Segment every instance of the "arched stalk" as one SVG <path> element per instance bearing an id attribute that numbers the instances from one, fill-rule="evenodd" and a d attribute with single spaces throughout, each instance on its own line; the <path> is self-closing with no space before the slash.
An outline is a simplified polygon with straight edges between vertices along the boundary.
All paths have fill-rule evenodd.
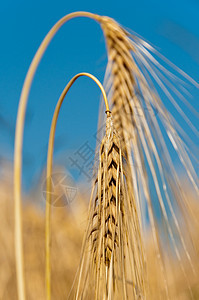
<path id="1" fill-rule="evenodd" d="M 38 66 L 41 59 L 50 42 L 54 36 L 64 23 L 65 24 L 68 20 L 77 17 L 86 17 L 91 18 L 97 21 L 100 21 L 100 16 L 91 13 L 85 12 L 75 12 L 65 16 L 56 23 L 49 32 L 44 39 L 36 53 L 29 68 L 28 72 L 26 76 L 21 95 L 18 109 L 16 125 L 15 138 L 14 161 L 14 201 L 15 209 L 14 207 L 15 225 L 15 250 L 16 268 L 17 286 L 18 300 L 25 300 L 25 283 L 24 272 L 23 251 L 22 228 L 21 198 L 21 188 L 22 166 L 22 150 L 24 127 L 25 117 L 28 97 L 33 79 Z"/>
<path id="2" fill-rule="evenodd" d="M 46 260 L 46 290 L 47 300 L 51 300 L 51 263 L 50 254 L 51 234 L 50 226 L 51 206 L 51 182 L 52 166 L 53 156 L 54 140 L 57 121 L 60 109 L 64 99 L 66 95 L 70 88 L 76 80 L 78 78 L 81 76 L 86 76 L 92 79 L 98 85 L 102 92 L 106 108 L 106 112 L 108 116 L 110 113 L 107 97 L 104 89 L 102 85 L 96 77 L 88 73 L 80 73 L 76 75 L 75 75 L 66 86 L 63 91 L 57 103 L 54 113 L 51 125 L 48 147 L 47 162 L 47 169 L 46 173 L 47 179 L 46 184 L 47 182 L 46 189 L 47 193 L 46 194 L 46 217 L 45 230 L 46 256 L 45 254 Z"/>

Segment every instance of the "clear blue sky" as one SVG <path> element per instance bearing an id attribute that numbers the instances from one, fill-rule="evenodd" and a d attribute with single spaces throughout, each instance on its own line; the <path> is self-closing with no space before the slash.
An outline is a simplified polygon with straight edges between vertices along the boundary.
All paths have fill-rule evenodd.
<path id="1" fill-rule="evenodd" d="M 77 10 L 85 10 L 114 18 L 126 27 L 132 29 L 158 47 L 161 52 L 199 82 L 199 23 L 198 19 L 199 11 L 199 0 L 151 1 L 82 1 L 37 1 L 10 0 L 1 2 L 0 15 L 0 140 L 0 156 L 12 160 L 14 140 L 14 130 L 19 99 L 21 90 L 26 73 L 33 57 L 43 39 L 52 26 L 64 15 Z M 73 20 L 66 24 L 54 39 L 43 58 L 35 77 L 29 99 L 27 118 L 24 141 L 24 153 L 23 180 L 27 188 L 44 166 L 46 161 L 46 148 L 51 120 L 54 108 L 61 91 L 72 76 L 81 71 L 90 72 L 102 81 L 107 61 L 104 41 L 100 26 L 91 20 L 83 18 Z M 97 121 L 100 92 L 96 85 L 86 78 L 81 78 L 72 88 L 62 109 L 56 133 L 57 141 L 55 148 L 55 161 L 63 161 L 67 166 L 69 153 L 73 153 L 87 141 L 94 147 L 95 143 L 94 137 L 97 127 Z M 92 103 L 92 111 L 87 110 Z"/>

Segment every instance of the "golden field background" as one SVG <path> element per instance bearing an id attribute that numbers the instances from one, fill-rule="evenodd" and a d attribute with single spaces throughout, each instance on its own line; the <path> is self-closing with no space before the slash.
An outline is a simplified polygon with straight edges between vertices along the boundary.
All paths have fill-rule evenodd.
<path id="1" fill-rule="evenodd" d="M 83 199 L 79 193 L 76 199 L 70 206 L 59 208 L 52 207 L 52 299 L 67 299 L 71 287 L 75 276 L 79 261 L 81 249 L 81 244 L 86 224 L 88 201 L 85 196 Z M 27 295 L 27 299 L 45 299 L 45 225 L 45 212 L 40 203 L 38 192 L 34 191 L 29 197 L 24 197 L 23 202 L 23 215 L 25 266 L 25 274 Z M 1 228 L 0 233 L 0 299 L 8 300 L 17 298 L 14 247 L 14 210 L 12 176 L 12 167 L 5 165 L 0 180 L 0 224 Z M 191 217 L 189 223 L 192 231 L 193 242 L 196 248 L 196 254 L 193 262 L 196 272 L 195 276 L 190 270 L 186 261 L 182 261 L 185 271 L 190 282 L 191 294 L 188 287 L 188 283 L 182 273 L 178 262 L 165 253 L 165 263 L 171 299 L 199 299 L 199 269 L 198 265 L 199 253 L 199 226 L 193 226 Z M 148 270 L 147 274 L 148 282 L 148 299 L 165 299 L 164 290 L 164 283 L 160 275 L 160 270 L 154 250 L 150 233 L 148 233 L 145 240 Z M 197 200 L 189 189 L 188 185 L 184 184 L 186 194 L 197 219 L 199 212 L 199 206 Z"/>

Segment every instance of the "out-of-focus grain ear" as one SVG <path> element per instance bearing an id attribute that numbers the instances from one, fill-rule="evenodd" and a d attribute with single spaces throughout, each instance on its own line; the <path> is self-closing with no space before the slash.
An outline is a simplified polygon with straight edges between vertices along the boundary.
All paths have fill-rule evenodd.
<path id="1" fill-rule="evenodd" d="M 198 87 L 197 83 L 181 70 L 170 63 L 151 46 L 136 35 L 131 34 L 111 18 L 105 17 L 100 21 L 106 41 L 108 56 L 108 62 L 105 85 L 111 108 L 115 127 L 122 141 L 122 149 L 127 162 L 124 166 L 125 171 L 129 174 L 127 181 L 128 189 L 133 191 L 142 235 L 149 219 L 156 248 L 157 257 L 165 284 L 165 291 L 168 296 L 162 247 L 164 247 L 165 237 L 169 240 L 168 247 L 172 248 L 177 258 L 183 274 L 188 281 L 182 262 L 182 256 L 185 255 L 192 270 L 194 270 L 189 247 L 188 231 L 182 231 L 180 224 L 182 220 L 186 221 L 187 210 L 192 215 L 191 208 L 184 194 L 176 168 L 171 158 L 174 151 L 179 163 L 184 169 L 196 192 L 199 192 L 196 170 L 193 160 L 198 161 L 191 150 L 197 148 L 187 135 L 185 128 L 177 121 L 178 117 L 182 118 L 192 134 L 199 135 L 193 118 L 188 117 L 187 109 L 183 111 L 182 107 L 186 106 L 195 118 L 199 114 L 187 99 L 187 92 L 184 79 Z M 166 227 L 163 234 L 162 226 L 157 226 L 160 215 Z M 164 62 L 168 63 L 167 67 L 160 64 L 153 54 L 160 57 Z M 169 66 L 172 66 L 181 78 L 169 71 Z M 174 106 L 171 110 L 167 109 L 170 105 Z M 161 88 L 161 99 L 158 93 Z M 174 192 L 173 185 L 174 182 L 176 187 Z M 175 109 L 176 115 L 171 114 Z"/>

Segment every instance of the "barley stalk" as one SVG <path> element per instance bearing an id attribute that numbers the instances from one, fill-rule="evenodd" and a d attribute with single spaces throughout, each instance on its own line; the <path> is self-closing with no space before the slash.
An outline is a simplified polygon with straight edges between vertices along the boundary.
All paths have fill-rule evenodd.
<path id="1" fill-rule="evenodd" d="M 21 184 L 22 162 L 22 151 L 23 137 L 25 116 L 29 93 L 31 86 L 36 70 L 43 55 L 50 42 L 54 36 L 64 23 L 65 24 L 68 20 L 77 17 L 88 17 L 98 21 L 99 17 L 97 15 L 85 12 L 74 12 L 64 17 L 57 22 L 45 37 L 33 59 L 25 79 L 20 98 L 17 116 L 15 135 L 14 160 L 14 196 L 15 208 L 14 207 L 15 214 L 15 248 L 16 266 L 17 286 L 18 296 L 19 300 L 25 300 L 25 285 L 24 274 L 23 249 L 22 233 L 21 200 Z"/>
<path id="2" fill-rule="evenodd" d="M 51 213 L 51 182 L 52 170 L 53 156 L 54 140 L 57 121 L 59 114 L 60 109 L 63 102 L 67 93 L 73 84 L 79 77 L 84 76 L 91 78 L 99 87 L 100 88 L 103 95 L 104 100 L 106 107 L 106 111 L 108 115 L 109 113 L 109 107 L 107 99 L 106 94 L 103 87 L 99 81 L 96 77 L 88 73 L 80 73 L 76 75 L 75 75 L 66 86 L 63 91 L 58 101 L 54 112 L 50 130 L 49 141 L 48 145 L 47 166 L 47 172 L 46 170 L 47 176 L 47 184 L 46 189 L 47 193 L 46 198 L 46 291 L 47 299 L 51 300 L 51 261 L 50 257 L 51 239 L 50 221 Z"/>

